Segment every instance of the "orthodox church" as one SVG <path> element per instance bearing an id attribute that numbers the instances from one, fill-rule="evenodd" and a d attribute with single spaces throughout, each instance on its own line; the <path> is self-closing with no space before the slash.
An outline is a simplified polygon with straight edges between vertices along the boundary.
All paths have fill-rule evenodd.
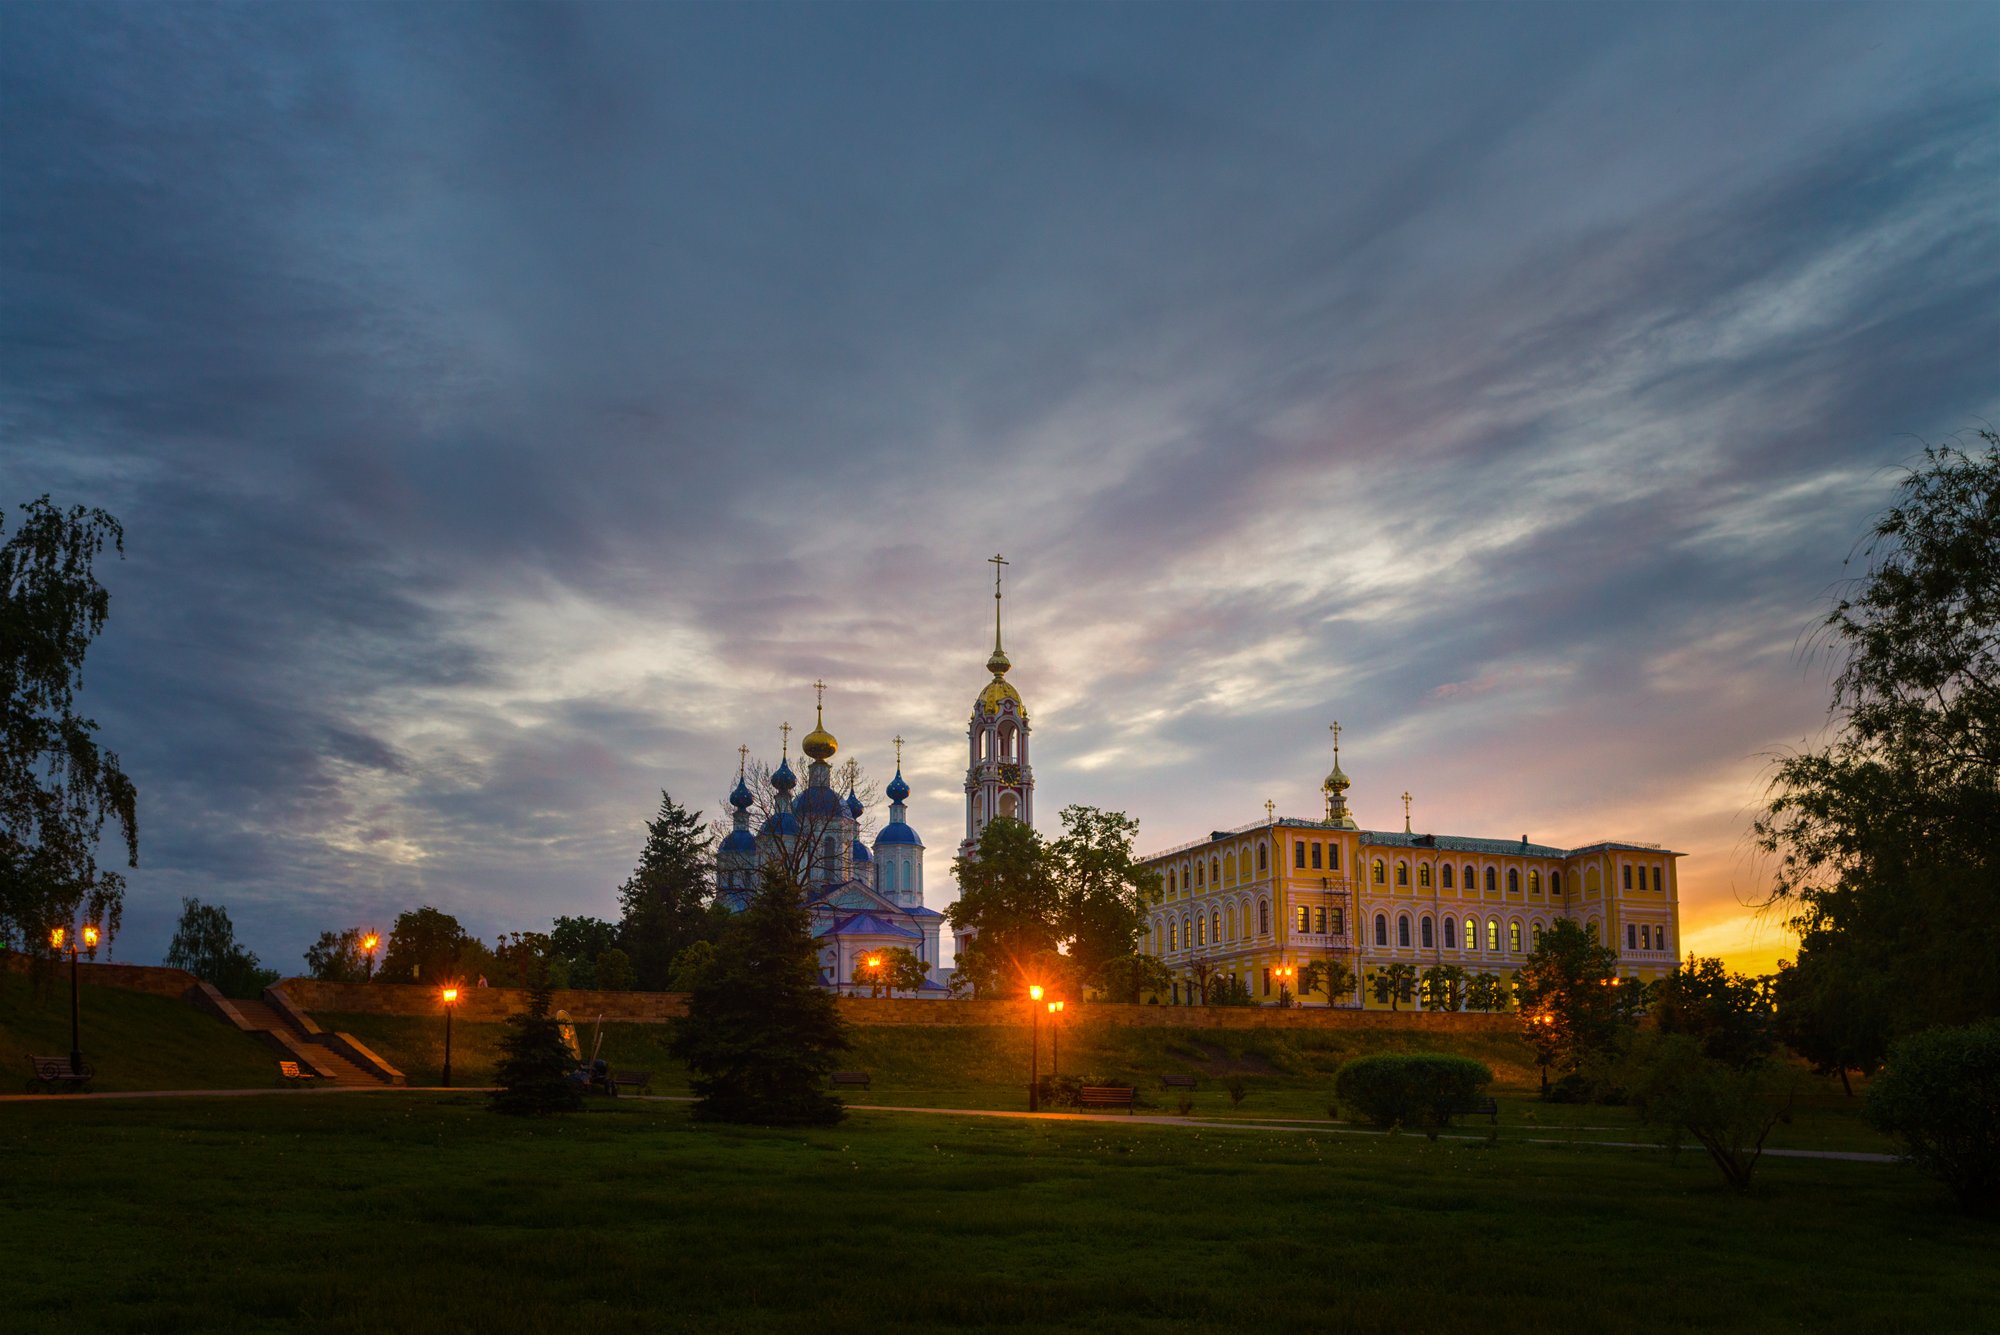
<path id="1" fill-rule="evenodd" d="M 784 725 L 782 762 L 772 774 L 769 812 L 753 831 L 753 809 L 759 804 L 747 781 L 747 749 L 740 751 L 739 779 L 728 796 L 733 828 L 718 845 L 715 867 L 718 900 L 735 912 L 747 907 L 759 884 L 761 866 L 775 862 L 802 868 L 814 933 L 821 943 L 821 979 L 825 986 L 842 992 L 860 990 L 855 969 L 869 954 L 900 946 L 927 964 L 928 977 L 916 996 L 945 998 L 949 972 L 940 968 L 940 937 L 945 915 L 924 905 L 925 844 L 907 820 L 908 785 L 901 772 L 901 737 L 896 738 L 896 770 L 883 792 L 889 800 L 888 820 L 868 845 L 860 836 L 867 809 L 853 790 L 841 794 L 833 788 L 831 762 L 840 744 L 824 725 L 824 683 L 817 683 L 816 726 L 801 742 L 807 778 L 802 792 L 789 762 L 789 725 Z M 966 822 L 960 856 L 971 856 L 986 825 L 998 815 L 1032 824 L 1033 778 L 1028 761 L 1028 718 L 1020 693 L 1004 679 L 1012 665 L 1000 645 L 1000 567 L 1008 563 L 995 556 L 995 645 L 985 667 L 993 676 L 975 699 L 968 731 L 970 758 L 965 780 Z"/>

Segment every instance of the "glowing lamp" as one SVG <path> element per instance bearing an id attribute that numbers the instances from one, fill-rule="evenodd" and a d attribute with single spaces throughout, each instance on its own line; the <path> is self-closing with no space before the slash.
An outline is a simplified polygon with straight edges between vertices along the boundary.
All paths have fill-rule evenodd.
<path id="1" fill-rule="evenodd" d="M 1039 1001 L 1043 998 L 1044 990 L 1039 984 L 1029 986 L 1029 993 L 1031 1000 Z"/>
<path id="2" fill-rule="evenodd" d="M 875 955 L 870 955 L 866 960 L 867 966 L 872 969 L 879 967 L 881 962 L 880 957 Z"/>
<path id="3" fill-rule="evenodd" d="M 455 1003 L 459 991 L 455 988 L 445 988 L 442 992 L 442 999 L 447 1004 Z"/>
<path id="4" fill-rule="evenodd" d="M 87 925 L 83 930 L 83 940 L 86 947 L 94 950 L 99 941 L 99 929 L 93 925 Z"/>
<path id="5" fill-rule="evenodd" d="M 372 953 L 377 948 L 378 942 L 378 937 L 373 934 L 365 936 L 362 940 L 361 945 L 364 952 Z"/>
<path id="6" fill-rule="evenodd" d="M 51 930 L 50 937 L 51 946 L 56 949 L 62 949 L 66 936 L 66 930 L 60 926 Z"/>

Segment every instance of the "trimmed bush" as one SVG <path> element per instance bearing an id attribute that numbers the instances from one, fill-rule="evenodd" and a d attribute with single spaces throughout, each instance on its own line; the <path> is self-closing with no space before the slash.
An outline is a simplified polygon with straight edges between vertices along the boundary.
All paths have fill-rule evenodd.
<path id="1" fill-rule="evenodd" d="M 1423 1130 L 1431 1139 L 1459 1113 L 1467 1110 L 1494 1078 L 1491 1068 L 1473 1059 L 1440 1054 L 1386 1054 L 1359 1057 L 1341 1066 L 1334 1083 L 1339 1104 L 1381 1128 L 1405 1127 Z"/>
<path id="2" fill-rule="evenodd" d="M 1867 1116 L 1877 1128 L 1901 1136 L 1909 1147 L 1908 1161 L 1941 1179 L 1965 1208 L 1990 1213 L 2000 1210 L 2000 1019 L 1990 1019 L 1967 1027 L 1931 1029 L 1901 1040 L 1891 1047 L 1883 1074 L 1876 1079 L 1867 1097 Z"/>

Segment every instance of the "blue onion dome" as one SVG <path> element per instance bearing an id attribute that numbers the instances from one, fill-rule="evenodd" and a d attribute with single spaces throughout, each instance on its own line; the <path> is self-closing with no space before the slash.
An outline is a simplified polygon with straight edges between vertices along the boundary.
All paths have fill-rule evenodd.
<path id="1" fill-rule="evenodd" d="M 866 863 L 872 861 L 872 855 L 862 841 L 855 839 L 852 845 L 852 860 L 856 863 Z"/>
<path id="2" fill-rule="evenodd" d="M 718 846 L 719 854 L 755 853 L 755 840 L 748 828 L 731 831 Z"/>
<path id="3" fill-rule="evenodd" d="M 753 803 L 754 799 L 744 779 L 739 776 L 739 782 L 727 797 L 730 805 L 740 810 L 748 809 Z"/>
<path id="4" fill-rule="evenodd" d="M 906 801 L 910 794 L 910 789 L 898 769 L 894 777 L 887 786 L 885 791 L 890 800 L 896 802 Z"/>
<path id="5" fill-rule="evenodd" d="M 796 799 L 794 809 L 801 817 L 816 819 L 820 818 L 837 819 L 845 815 L 845 809 L 840 797 L 827 787 L 809 785 Z"/>
<path id="6" fill-rule="evenodd" d="M 921 845 L 921 841 L 914 830 L 907 823 L 900 821 L 894 821 L 884 826 L 874 841 L 878 847 L 889 844 Z"/>
<path id="7" fill-rule="evenodd" d="M 788 760 L 781 760 L 780 767 L 771 774 L 771 782 L 774 789 L 783 792 L 790 792 L 796 785 L 796 777 L 789 767 Z"/>
<path id="8" fill-rule="evenodd" d="M 864 813 L 865 808 L 856 795 L 851 785 L 850 790 L 845 800 L 845 809 L 849 817 L 858 820 Z"/>
<path id="9" fill-rule="evenodd" d="M 800 829 L 798 819 L 790 812 L 779 812 L 769 817 L 760 828 L 759 837 L 774 835 L 793 837 L 798 835 Z"/>

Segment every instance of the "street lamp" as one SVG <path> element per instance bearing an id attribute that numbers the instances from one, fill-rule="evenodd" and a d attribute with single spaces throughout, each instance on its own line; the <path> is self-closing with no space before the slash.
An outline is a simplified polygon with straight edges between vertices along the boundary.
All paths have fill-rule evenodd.
<path id="1" fill-rule="evenodd" d="M 1273 974 L 1279 980 L 1280 992 L 1280 1005 L 1284 1005 L 1293 994 L 1289 990 L 1289 982 L 1296 977 L 1296 968 L 1290 965 L 1280 964 L 1274 968 Z"/>
<path id="2" fill-rule="evenodd" d="M 447 987 L 442 990 L 441 996 L 446 1012 L 446 1022 L 445 1047 L 442 1076 L 442 1086 L 449 1088 L 452 1084 L 452 1017 L 459 990 L 455 987 Z"/>
<path id="3" fill-rule="evenodd" d="M 80 941 L 70 936 L 66 928 L 58 926 L 50 931 L 50 944 L 59 956 L 66 946 L 71 960 L 72 1043 L 70 1057 L 72 1075 L 83 1074 L 83 1060 L 80 1048 L 80 1000 L 78 970 L 79 949 L 88 949 L 93 958 L 99 941 L 99 930 L 95 925 L 87 924 L 83 929 Z"/>
<path id="4" fill-rule="evenodd" d="M 372 981 L 373 958 L 380 941 L 376 933 L 370 932 L 363 937 L 360 943 L 361 949 L 365 957 L 365 981 Z"/>
<path id="5" fill-rule="evenodd" d="M 864 961 L 869 972 L 871 987 L 871 999 L 879 996 L 881 977 L 881 971 L 882 957 L 878 954 L 869 954 Z"/>
<path id="6" fill-rule="evenodd" d="M 1037 1067 L 1039 1043 L 1038 1028 L 1040 1009 L 1036 1004 L 1042 1001 L 1044 990 L 1039 984 L 1032 984 L 1028 989 L 1031 1005 L 1031 1049 L 1030 1078 L 1028 1094 L 1028 1110 L 1032 1113 L 1039 1112 L 1038 1075 Z"/>
<path id="7" fill-rule="evenodd" d="M 1051 1077 L 1053 1082 L 1059 1078 L 1059 1018 L 1065 1007 L 1065 1003 L 1061 999 L 1047 1002 L 1047 1009 L 1051 1016 L 1052 1049 Z"/>
<path id="8" fill-rule="evenodd" d="M 1547 1070 L 1548 1066 L 1548 1035 L 1545 1031 L 1542 1041 L 1537 1044 L 1538 1062 L 1540 1069 L 1540 1095 L 1545 1098 L 1548 1092 Z M 1535 1018 L 1535 1023 L 1545 1028 L 1552 1027 L 1554 1023 L 1553 1017 L 1544 1011 Z"/>

